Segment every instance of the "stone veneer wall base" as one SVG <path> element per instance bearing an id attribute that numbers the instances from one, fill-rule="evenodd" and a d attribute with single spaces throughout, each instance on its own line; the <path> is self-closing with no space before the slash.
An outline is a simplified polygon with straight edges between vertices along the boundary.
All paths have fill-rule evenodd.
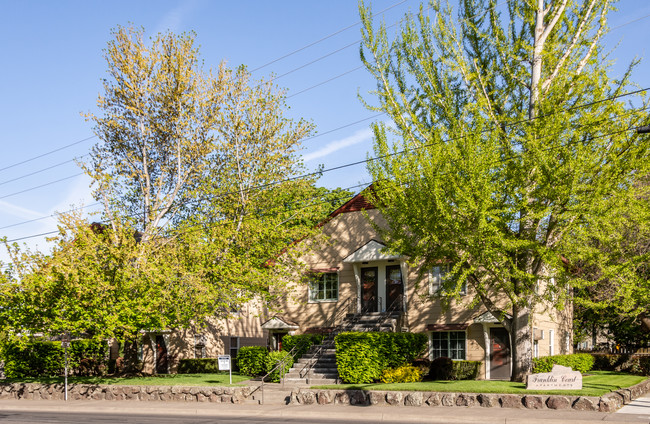
<path id="1" fill-rule="evenodd" d="M 254 388 L 249 386 L 235 387 L 207 387 L 185 386 L 137 386 L 115 385 L 70 384 L 68 390 L 68 400 L 96 400 L 169 401 L 231 403 L 238 404 L 244 402 L 250 395 Z M 0 384 L 0 399 L 53 400 L 64 400 L 64 384 L 10 383 Z"/>
<path id="2" fill-rule="evenodd" d="M 505 408 L 575 410 L 586 411 L 614 412 L 624 405 L 645 394 L 650 392 L 650 378 L 634 386 L 609 393 L 600 397 L 527 394 L 492 394 L 470 393 L 418 392 L 369 391 L 355 390 L 325 390 L 299 389 L 291 393 L 290 403 L 307 405 L 314 404 L 369 405 L 452 407 L 496 407 Z"/>

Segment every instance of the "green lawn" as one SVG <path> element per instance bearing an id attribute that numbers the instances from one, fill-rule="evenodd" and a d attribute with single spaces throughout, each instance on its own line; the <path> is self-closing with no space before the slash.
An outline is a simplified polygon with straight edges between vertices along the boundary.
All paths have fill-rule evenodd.
<path id="1" fill-rule="evenodd" d="M 95 384 L 139 385 L 164 386 L 229 386 L 229 377 L 228 373 L 218 373 L 214 374 L 179 374 L 161 375 L 141 377 L 68 377 L 68 383 Z M 41 377 L 37 378 L 11 379 L 0 380 L 0 382 L 18 382 L 52 384 L 57 383 L 63 384 L 64 380 L 63 377 Z M 233 373 L 232 378 L 233 386 L 237 385 L 243 381 L 251 379 L 249 377 Z"/>
<path id="2" fill-rule="evenodd" d="M 603 371 L 593 371 L 583 377 L 583 389 L 578 391 L 559 390 L 555 391 L 540 391 L 526 390 L 524 383 L 517 383 L 506 381 L 482 380 L 442 381 L 430 381 L 415 383 L 378 384 L 352 384 L 317 386 L 311 387 L 318 389 L 359 390 L 372 390 L 423 391 L 482 393 L 534 394 L 552 394 L 586 396 L 600 396 L 614 390 L 631 386 L 645 380 L 647 377 L 633 375 L 622 373 Z"/>

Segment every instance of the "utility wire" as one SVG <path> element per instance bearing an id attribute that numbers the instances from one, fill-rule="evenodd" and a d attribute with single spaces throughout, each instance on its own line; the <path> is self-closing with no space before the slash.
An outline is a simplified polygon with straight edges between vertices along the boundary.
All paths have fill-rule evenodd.
<path id="1" fill-rule="evenodd" d="M 12 179 L 1 182 L 0 181 L 0 185 L 2 185 L 10 183 L 42 172 L 73 162 L 84 157 L 89 156 L 89 154 L 84 154 L 86 155 L 83 155 L 78 158 L 66 160 L 66 161 L 44 168 L 38 170 Z"/>
<path id="2" fill-rule="evenodd" d="M 36 156 L 4 167 L 0 168 L 0 172 L 32 161 L 51 154 L 68 148 L 79 144 L 97 137 L 98 136 L 94 135 L 84 139 L 62 146 L 58 148 Z"/>
<path id="3" fill-rule="evenodd" d="M 339 166 L 326 169 L 316 172 L 306 174 L 260 185 L 246 189 L 246 192 L 267 188 L 274 185 L 322 174 L 326 172 L 330 172 L 341 169 L 406 153 L 406 152 L 417 150 L 437 144 L 439 142 L 435 142 L 413 148 L 407 148 L 394 152 L 383 155 L 368 158 L 364 160 L 344 164 Z M 623 129 L 593 137 L 589 140 L 593 140 L 613 135 L 617 135 L 632 130 L 637 130 L 636 126 Z M 8 240 L 8 242 L 14 242 L 36 237 L 57 233 L 58 231 L 49 232 Z M 495 164 L 511 160 L 519 157 L 513 154 L 512 156 L 501 158 L 495 161 Z M 443 142 L 458 140 L 468 137 L 469 134 L 444 140 Z M 562 130 L 555 134 L 544 136 L 543 138 L 557 137 L 565 131 Z M 230 194 L 235 194 L 238 192 L 230 192 L 221 194 L 215 197 L 224 197 Z M 557 146 L 550 146 L 541 150 L 550 151 Z M 578 128 L 594 125 L 599 122 L 578 126 Z M 625 115 L 621 116 L 621 118 L 637 111 L 637 109 Z M 477 134 L 481 134 L 492 130 L 483 130 Z M 649 106 L 639 110 L 646 110 Z M 586 105 L 580 105 L 581 108 Z M 601 101 L 591 102 L 598 103 Z"/>

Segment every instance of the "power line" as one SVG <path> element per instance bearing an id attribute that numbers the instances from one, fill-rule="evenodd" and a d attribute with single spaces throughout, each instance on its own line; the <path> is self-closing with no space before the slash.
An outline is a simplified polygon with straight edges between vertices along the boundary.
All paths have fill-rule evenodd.
<path id="1" fill-rule="evenodd" d="M 85 174 L 83 172 L 81 173 L 76 174 L 66 177 L 53 181 L 36 186 L 9 194 L 8 195 L 0 196 L 0 199 L 4 199 L 10 197 L 27 192 L 44 187 L 60 182 L 74 178 Z"/>
<path id="2" fill-rule="evenodd" d="M 321 42 L 354 27 L 363 22 L 358 20 L 357 22 L 334 32 L 313 42 L 295 50 L 278 58 L 264 64 L 250 71 L 252 73 L 264 68 L 270 65 L 293 55 L 308 48 L 320 43 Z M 407 1 L 408 0 L 403 0 L 396 3 L 372 15 L 373 17 L 377 15 L 381 14 Z"/>
<path id="3" fill-rule="evenodd" d="M 51 166 L 44 168 L 38 170 L 9 180 L 3 181 L 5 182 L 0 182 L 0 185 L 2 185 L 17 181 L 18 180 L 49 170 L 69 163 L 74 162 L 78 159 L 80 159 L 89 155 L 90 154 L 87 154 L 83 155 L 78 158 L 67 160 Z"/>
<path id="4" fill-rule="evenodd" d="M 0 168 L 0 172 L 32 161 L 51 154 L 68 148 L 79 144 L 94 138 L 98 136 L 94 135 L 84 139 L 62 146 L 58 148 L 36 156 L 11 165 Z"/>
<path id="5" fill-rule="evenodd" d="M 335 171 L 341 169 L 369 162 L 403 154 L 409 151 L 419 150 L 426 147 L 429 147 L 439 143 L 435 142 L 412 148 L 407 148 L 394 152 L 383 155 L 368 158 L 364 160 L 348 163 L 338 166 L 302 175 L 260 185 L 246 189 L 245 191 L 249 192 L 266 188 L 283 183 L 322 174 L 322 173 Z M 599 135 L 590 139 L 593 140 L 611 135 L 615 135 L 632 130 L 636 130 L 637 127 L 630 127 L 625 129 Z M 54 231 L 45 233 L 8 240 L 8 242 L 13 242 L 56 233 L 58 231 Z M 495 163 L 503 162 L 514 159 L 519 156 L 511 156 L 498 159 Z M 464 135 L 444 140 L 443 142 L 458 140 L 468 137 L 470 135 Z M 235 194 L 238 192 L 226 192 L 214 197 L 224 197 L 230 194 Z M 556 134 L 549 135 L 542 138 L 555 137 L 565 132 L 561 130 Z M 649 106 L 644 108 L 636 109 L 626 115 L 621 116 L 621 118 L 637 111 L 648 109 Z M 578 128 L 594 125 L 601 122 L 579 125 Z M 556 146 L 551 146 L 541 150 L 551 151 Z M 492 130 L 483 130 L 476 134 L 483 134 Z M 598 101 L 590 102 L 590 104 L 596 104 L 602 101 Z M 622 96 L 613 96 L 611 100 Z M 626 94 L 629 95 L 634 94 L 634 92 Z M 587 105 L 581 105 L 578 107 L 584 107 Z"/>

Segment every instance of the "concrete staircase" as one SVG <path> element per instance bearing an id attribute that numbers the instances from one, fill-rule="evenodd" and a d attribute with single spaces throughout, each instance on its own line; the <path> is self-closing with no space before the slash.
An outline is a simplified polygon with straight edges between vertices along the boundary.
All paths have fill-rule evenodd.
<path id="1" fill-rule="evenodd" d="M 316 385 L 337 384 L 339 380 L 336 364 L 336 350 L 334 344 L 334 335 L 343 332 L 365 332 L 376 331 L 393 332 L 398 331 L 401 312 L 394 312 L 384 313 L 374 312 L 371 313 L 347 314 L 342 322 L 322 345 L 312 346 L 310 350 L 298 360 L 284 377 L 284 385 L 295 387 Z"/>
<path id="2" fill-rule="evenodd" d="M 333 339 L 328 339 L 322 345 L 312 346 L 308 352 L 299 359 L 284 377 L 284 381 L 285 385 L 294 386 L 303 386 L 333 384 L 337 384 L 338 380 L 338 374 L 336 364 L 336 351 L 334 345 Z"/>

